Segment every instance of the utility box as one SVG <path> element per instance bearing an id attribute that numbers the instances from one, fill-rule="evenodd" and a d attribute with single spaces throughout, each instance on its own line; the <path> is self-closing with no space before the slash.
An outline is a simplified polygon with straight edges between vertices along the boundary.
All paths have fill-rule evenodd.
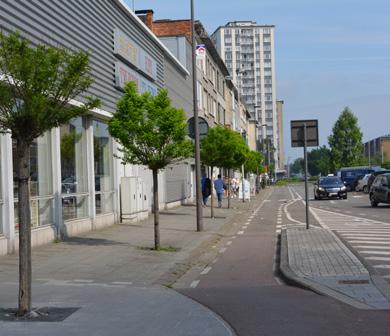
<path id="1" fill-rule="evenodd" d="M 143 182 L 142 178 L 138 177 L 121 177 L 121 186 L 120 190 L 121 200 L 121 219 L 138 220 L 144 218 L 146 213 L 147 217 L 148 209 L 148 197 L 144 190 L 146 189 Z"/>

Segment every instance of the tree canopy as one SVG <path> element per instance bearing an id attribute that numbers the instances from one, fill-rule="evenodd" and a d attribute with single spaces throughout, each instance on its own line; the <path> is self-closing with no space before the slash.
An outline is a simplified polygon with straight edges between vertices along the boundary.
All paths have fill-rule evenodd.
<path id="1" fill-rule="evenodd" d="M 358 120 L 350 108 L 346 107 L 342 112 L 335 124 L 332 130 L 332 134 L 328 138 L 331 151 L 331 158 L 334 169 L 338 169 L 342 167 L 355 166 L 361 165 L 364 161 L 362 153 L 363 152 L 362 133 L 358 125 Z"/>
<path id="2" fill-rule="evenodd" d="M 246 172 L 255 173 L 259 172 L 259 173 L 263 171 L 263 167 L 262 165 L 264 158 L 262 154 L 256 151 L 250 150 L 247 154 L 246 160 L 244 166 L 244 168 Z"/>
<path id="3" fill-rule="evenodd" d="M 221 167 L 231 169 L 240 167 L 245 161 L 249 150 L 244 140 L 240 134 L 229 129 L 219 126 L 210 129 L 207 136 L 201 141 L 201 161 L 205 164 L 212 167 Z"/>
<path id="4" fill-rule="evenodd" d="M 13 33 L 8 36 L 0 32 L 0 71 L 4 77 L 0 84 L 0 132 L 11 132 L 13 138 L 21 140 L 29 144 L 36 138 L 52 128 L 66 123 L 71 119 L 81 115 L 100 104 L 97 98 L 87 98 L 86 103 L 79 106 L 69 104 L 70 100 L 74 99 L 86 90 L 92 84 L 93 80 L 89 74 L 89 54 L 83 51 L 74 52 L 64 49 L 59 49 L 44 45 L 39 45 L 35 47 L 30 46 L 29 41 L 23 38 L 17 33 Z"/>
<path id="5" fill-rule="evenodd" d="M 120 150 L 124 153 L 122 159 L 124 163 L 144 165 L 153 170 L 157 170 L 162 169 L 168 165 L 192 156 L 193 152 L 193 145 L 191 141 L 187 139 L 187 126 L 185 112 L 181 109 L 177 109 L 172 106 L 166 90 L 160 90 L 158 96 L 152 96 L 148 91 L 139 96 L 134 82 L 128 82 L 124 90 L 124 95 L 117 104 L 117 109 L 109 123 L 109 133 L 124 147 Z"/>
<path id="6" fill-rule="evenodd" d="M 335 170 L 332 168 L 331 159 L 331 154 L 330 149 L 325 146 L 315 149 L 311 150 L 308 154 L 308 170 L 311 176 L 315 176 L 320 175 L 325 176 Z"/>

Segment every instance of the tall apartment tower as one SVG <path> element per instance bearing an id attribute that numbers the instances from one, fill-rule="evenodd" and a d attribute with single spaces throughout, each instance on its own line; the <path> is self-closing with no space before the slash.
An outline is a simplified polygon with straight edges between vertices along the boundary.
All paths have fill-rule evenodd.
<path id="1" fill-rule="evenodd" d="M 251 21 L 237 21 L 230 22 L 223 26 L 218 27 L 211 37 L 232 78 L 239 90 L 253 119 L 257 121 L 258 129 L 257 127 L 258 150 L 261 151 L 268 147 L 267 141 L 272 144 L 271 148 L 275 148 L 272 157 L 274 161 L 276 169 L 281 168 L 279 162 L 278 125 L 276 109 L 276 101 L 274 35 L 274 25 L 259 25 L 255 22 Z"/>

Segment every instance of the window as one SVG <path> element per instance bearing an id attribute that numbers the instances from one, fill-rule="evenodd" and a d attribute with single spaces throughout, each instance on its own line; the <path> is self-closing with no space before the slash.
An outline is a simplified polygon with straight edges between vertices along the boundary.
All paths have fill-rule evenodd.
<path id="1" fill-rule="evenodd" d="M 67 220 L 86 217 L 88 216 L 88 204 L 87 159 L 85 118 L 78 117 L 72 120 L 66 125 L 61 126 L 60 131 L 61 170 L 62 196 L 63 219 Z"/>
<path id="2" fill-rule="evenodd" d="M 95 186 L 95 198 L 96 214 L 101 214 L 108 213 L 113 211 L 113 198 L 114 194 L 113 185 L 113 169 L 112 165 L 113 161 L 112 146 L 112 142 L 108 131 L 107 124 L 101 121 L 93 120 L 93 130 L 94 140 L 93 142 L 94 158 Z"/>
<path id="3" fill-rule="evenodd" d="M 31 218 L 31 226 L 34 228 L 45 225 L 53 224 L 53 204 L 52 171 L 51 138 L 51 133 L 47 132 L 42 136 L 34 140 L 34 141 L 30 148 L 30 194 L 31 198 L 30 202 Z M 19 225 L 17 208 L 18 204 L 18 184 L 16 176 L 17 164 L 16 145 L 16 141 L 13 140 L 12 148 L 13 154 L 13 162 L 14 192 L 15 200 L 14 204 L 15 224 L 15 228 L 18 229 Z"/>

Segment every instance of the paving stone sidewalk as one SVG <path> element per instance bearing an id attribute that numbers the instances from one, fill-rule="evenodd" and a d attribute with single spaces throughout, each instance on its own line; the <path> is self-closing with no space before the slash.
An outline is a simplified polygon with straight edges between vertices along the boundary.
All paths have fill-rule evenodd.
<path id="1" fill-rule="evenodd" d="M 64 321 L 52 323 L 42 322 L 0 322 L 1 336 L 16 335 L 78 335 L 90 333 L 96 335 L 166 335 L 223 336 L 235 334 L 226 323 L 205 307 L 170 289 L 171 285 L 195 263 L 199 262 L 198 257 L 211 246 L 218 245 L 219 240 L 227 233 L 233 222 L 258 204 L 264 196 L 264 192 L 253 201 L 243 203 L 233 198 L 231 210 L 226 208 L 227 201 L 224 199 L 224 208 L 215 210 L 215 218 L 210 219 L 210 208 L 204 208 L 204 232 L 196 232 L 195 213 L 196 209 L 192 204 L 160 212 L 161 244 L 171 250 L 167 252 L 150 250 L 153 245 L 153 216 L 140 223 L 125 223 L 74 237 L 63 242 L 46 245 L 33 250 L 33 307 L 76 307 L 81 308 Z M 0 308 L 17 307 L 18 255 L 0 256 Z"/>
<path id="2" fill-rule="evenodd" d="M 295 226 L 291 225 L 282 231 L 282 243 L 281 270 L 286 277 L 316 291 L 336 298 L 344 302 L 363 309 L 390 309 L 390 302 L 383 292 L 376 287 L 368 271 L 355 255 L 346 247 L 334 233 L 327 229 L 316 227 L 311 227 L 308 231 L 302 226 Z"/>

